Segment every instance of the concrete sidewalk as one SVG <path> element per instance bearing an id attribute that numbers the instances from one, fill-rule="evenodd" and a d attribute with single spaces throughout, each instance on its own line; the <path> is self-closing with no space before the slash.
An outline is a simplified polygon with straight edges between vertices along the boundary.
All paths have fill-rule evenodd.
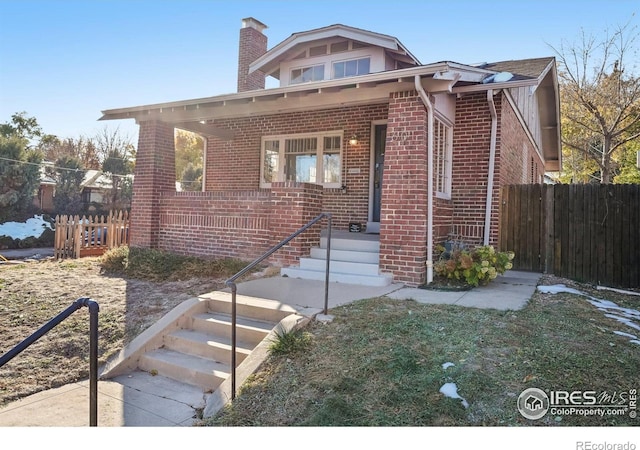
<path id="1" fill-rule="evenodd" d="M 145 372 L 138 371 L 98 383 L 98 427 L 142 426 L 146 427 L 191 426 L 196 422 L 198 413 L 205 407 L 208 394 L 197 388 L 160 376 L 152 376 Z M 460 292 L 447 292 L 406 287 L 398 284 L 382 287 L 375 287 L 329 283 L 328 309 L 362 299 L 383 296 L 403 300 L 412 300 L 428 304 L 450 304 L 468 307 L 516 310 L 524 307 L 534 293 L 541 274 L 514 271 L 510 271 L 487 286 Z M 35 394 L 12 403 L 0 409 L 0 426 L 80 427 L 89 425 L 89 381 L 82 381 Z M 311 316 L 322 312 L 324 307 L 324 282 L 277 277 L 254 280 L 238 284 L 237 294 L 278 300 L 293 307 L 301 314 Z"/>
<path id="2" fill-rule="evenodd" d="M 22 260 L 29 259 L 41 259 L 55 256 L 54 255 L 54 248 L 50 247 L 44 248 L 37 248 L 15 249 L 10 249 L 0 250 L 0 255 L 10 261 Z M 1 257 L 0 261 L 2 261 Z"/>

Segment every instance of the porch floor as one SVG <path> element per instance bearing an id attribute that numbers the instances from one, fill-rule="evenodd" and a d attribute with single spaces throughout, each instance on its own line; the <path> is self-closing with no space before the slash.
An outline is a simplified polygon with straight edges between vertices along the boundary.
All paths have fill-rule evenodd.
<path id="1" fill-rule="evenodd" d="M 331 235 L 332 239 L 344 239 L 353 240 L 368 241 L 372 241 L 376 242 L 380 240 L 380 235 L 376 233 L 355 232 L 351 232 L 344 230 L 338 230 L 332 229 Z M 327 237 L 328 231 L 326 228 L 321 231 L 321 237 Z"/>

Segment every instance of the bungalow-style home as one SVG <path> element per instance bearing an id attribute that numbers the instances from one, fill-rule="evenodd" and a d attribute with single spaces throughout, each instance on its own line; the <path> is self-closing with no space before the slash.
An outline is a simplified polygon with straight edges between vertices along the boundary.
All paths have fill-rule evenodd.
<path id="1" fill-rule="evenodd" d="M 394 281 L 416 286 L 432 280 L 434 247 L 453 235 L 469 244 L 498 244 L 501 185 L 543 182 L 545 171 L 560 170 L 559 99 L 556 66 L 554 57 L 472 64 L 445 61 L 423 64 L 395 37 L 339 24 L 293 34 L 268 50 L 264 23 L 247 17 L 240 30 L 237 93 L 103 111 L 102 120 L 133 118 L 140 127 L 132 202 L 131 245 L 204 256 L 256 258 L 323 212 L 332 214 L 333 237 L 375 242 L 375 260 L 357 261 L 358 247 L 331 248 L 332 270 L 347 272 L 352 264 L 369 264 L 372 283 Z M 196 132 L 206 137 L 203 192 L 175 192 L 174 127 Z M 321 227 L 316 225 L 270 257 L 272 262 L 290 267 L 289 276 L 304 276 L 293 269 L 320 255 Z M 265 89 L 266 76 L 279 80 L 279 87 Z"/>

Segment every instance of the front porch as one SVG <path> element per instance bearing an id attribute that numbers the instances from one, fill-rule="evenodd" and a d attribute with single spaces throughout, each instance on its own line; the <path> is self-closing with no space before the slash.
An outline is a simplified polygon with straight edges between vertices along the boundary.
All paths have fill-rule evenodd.
<path id="1" fill-rule="evenodd" d="M 380 271 L 380 238 L 379 234 L 360 232 L 352 232 L 341 230 L 332 230 L 331 234 L 329 276 L 329 281 L 370 286 L 389 286 L 393 280 L 393 274 Z M 308 256 L 301 257 L 297 266 L 281 268 L 281 276 L 311 280 L 324 280 L 326 276 L 327 262 L 328 232 L 325 228 L 321 233 L 320 244 L 311 248 Z"/>

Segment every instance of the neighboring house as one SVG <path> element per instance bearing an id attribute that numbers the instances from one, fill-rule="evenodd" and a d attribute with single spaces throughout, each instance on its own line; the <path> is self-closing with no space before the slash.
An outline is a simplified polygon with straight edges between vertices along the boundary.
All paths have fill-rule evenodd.
<path id="1" fill-rule="evenodd" d="M 82 190 L 82 201 L 87 205 L 95 204 L 96 205 L 101 205 L 105 203 L 109 195 L 112 188 L 112 183 L 110 178 L 100 170 L 88 169 L 85 174 L 80 186 Z"/>
<path id="2" fill-rule="evenodd" d="M 445 61 L 423 65 L 394 37 L 339 24 L 294 34 L 267 51 L 266 25 L 247 17 L 240 31 L 237 93 L 197 99 L 103 111 L 102 120 L 132 118 L 140 125 L 133 191 L 131 245 L 205 256 L 257 257 L 322 212 L 332 213 L 334 229 L 347 230 L 350 223 L 361 223 L 368 233 L 380 233 L 379 270 L 408 285 L 419 285 L 432 279 L 433 248 L 452 234 L 471 244 L 497 244 L 501 185 L 543 182 L 545 171 L 560 170 L 559 98 L 555 58 L 551 57 L 470 65 Z M 187 129 L 206 137 L 204 192 L 176 192 L 174 128 Z M 271 258 L 280 264 L 294 264 L 319 242 L 319 230 L 298 237 Z M 280 87 L 265 89 L 265 76 L 279 80 Z"/>
<path id="3" fill-rule="evenodd" d="M 44 166 L 41 168 L 40 183 L 36 194 L 33 199 L 33 204 L 42 212 L 49 213 L 53 213 L 55 208 L 54 207 L 53 198 L 55 193 L 56 181 L 47 175 Z"/>

